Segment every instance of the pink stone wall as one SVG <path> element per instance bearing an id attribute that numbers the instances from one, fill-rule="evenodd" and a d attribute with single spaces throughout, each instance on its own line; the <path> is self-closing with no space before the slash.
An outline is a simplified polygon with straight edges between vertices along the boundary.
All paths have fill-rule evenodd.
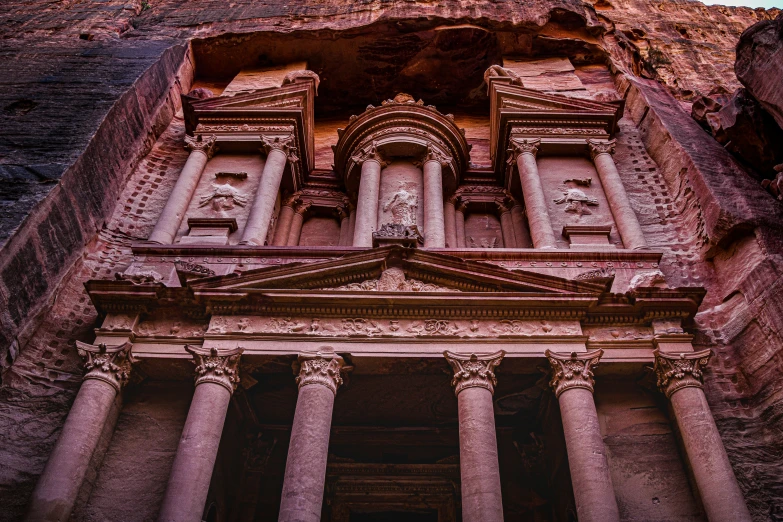
<path id="1" fill-rule="evenodd" d="M 299 242 L 299 246 L 337 246 L 339 242 L 340 230 L 340 224 L 333 218 L 315 216 L 305 221 L 303 225 Z"/>
<path id="2" fill-rule="evenodd" d="M 487 213 L 468 213 L 465 219 L 465 240 L 467 248 L 504 248 L 501 229 L 500 221 L 495 215 Z"/>

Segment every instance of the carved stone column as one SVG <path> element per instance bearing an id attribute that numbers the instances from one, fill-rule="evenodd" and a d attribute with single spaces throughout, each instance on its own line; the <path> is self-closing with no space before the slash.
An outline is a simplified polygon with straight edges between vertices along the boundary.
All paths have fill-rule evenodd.
<path id="1" fill-rule="evenodd" d="M 528 248 L 532 243 L 526 222 L 525 212 L 523 206 L 518 203 L 515 203 L 511 210 L 513 226 L 514 226 L 514 233 L 518 248 Z"/>
<path id="2" fill-rule="evenodd" d="M 345 204 L 336 208 L 337 215 L 340 223 L 340 234 L 338 242 L 338 246 L 349 246 L 352 238 L 350 234 L 350 210 L 351 205 L 346 200 Z"/>
<path id="3" fill-rule="evenodd" d="M 261 136 L 263 147 L 267 155 L 260 183 L 243 232 L 241 243 L 245 244 L 264 245 L 273 213 L 283 174 L 288 161 L 297 161 L 295 149 L 292 145 L 294 137 L 291 135 L 283 138 L 277 137 L 272 138 Z"/>
<path id="4" fill-rule="evenodd" d="M 505 199 L 499 199 L 495 201 L 500 218 L 501 230 L 505 249 L 506 248 L 516 248 L 517 244 L 514 229 L 513 219 L 511 211 L 511 205 L 509 201 Z"/>
<path id="5" fill-rule="evenodd" d="M 200 521 L 205 505 L 229 402 L 239 380 L 238 368 L 242 347 L 220 353 L 215 348 L 209 349 L 186 346 L 186 350 L 193 355 L 195 365 L 195 390 L 186 421 L 183 429 L 159 516 L 159 522 Z"/>
<path id="6" fill-rule="evenodd" d="M 77 341 L 77 349 L 80 356 L 85 359 L 86 375 L 68 415 L 58 440 L 32 495 L 26 520 L 30 522 L 45 521 L 64 521 L 68 520 L 107 419 L 118 394 L 128 381 L 134 359 L 131 352 L 132 346 L 129 342 L 112 348 L 103 344 L 95 346 Z"/>
<path id="7" fill-rule="evenodd" d="M 707 364 L 711 355 L 711 350 L 687 353 L 664 353 L 656 348 L 654 366 L 660 389 L 670 401 L 685 450 L 709 522 L 749 522 L 751 518 L 740 490 L 702 388 L 703 384 L 702 370 Z"/>
<path id="8" fill-rule="evenodd" d="M 298 246 L 305 214 L 313 203 L 307 202 L 299 202 L 295 207 L 290 228 L 289 236 L 287 242 L 287 246 Z"/>
<path id="9" fill-rule="evenodd" d="M 509 152 L 511 161 L 515 161 L 517 165 L 534 248 L 556 248 L 556 242 L 547 207 L 547 203 L 537 168 L 536 157 L 540 143 L 540 139 L 511 139 Z"/>
<path id="10" fill-rule="evenodd" d="M 422 167 L 423 173 L 424 217 L 425 225 L 424 244 L 425 248 L 446 248 L 444 213 L 442 167 L 448 164 L 448 160 L 444 158 L 429 145 L 427 152 L 424 158 Z"/>
<path id="11" fill-rule="evenodd" d="M 283 199 L 278 221 L 277 223 L 273 240 L 273 245 L 278 246 L 284 246 L 287 244 L 295 211 L 294 210 L 295 205 L 299 197 L 296 193 Z"/>
<path id="12" fill-rule="evenodd" d="M 172 244 L 202 175 L 204 169 L 208 161 L 217 150 L 215 135 L 205 139 L 200 135 L 196 138 L 185 136 L 186 148 L 191 152 L 184 166 L 157 222 L 148 240 L 160 244 Z"/>
<path id="13" fill-rule="evenodd" d="M 444 220 L 445 242 L 447 248 L 457 248 L 456 221 L 455 197 L 453 196 L 444 201 Z"/>
<path id="14" fill-rule="evenodd" d="M 506 352 L 501 351 L 490 355 L 463 355 L 446 351 L 444 355 L 454 371 L 452 382 L 458 401 L 460 459 L 463 522 L 503 522 L 503 514 L 496 434 L 495 427 L 493 397 L 496 380 L 494 370 L 500 363 Z"/>
<path id="15" fill-rule="evenodd" d="M 279 518 L 279 522 L 316 522 L 320 521 L 324 490 L 333 405 L 337 390 L 343 381 L 342 374 L 351 368 L 344 366 L 344 360 L 332 351 L 300 354 L 294 366 L 299 392 L 286 465 Z"/>
<path id="16" fill-rule="evenodd" d="M 361 172 L 360 185 L 358 194 L 353 246 L 364 247 L 372 247 L 372 233 L 377 230 L 378 212 L 381 174 L 383 163 L 374 145 L 369 152 L 354 157 L 354 161 L 361 164 Z"/>
<path id="17" fill-rule="evenodd" d="M 457 248 L 466 248 L 465 220 L 465 213 L 467 209 L 467 203 L 463 198 L 459 198 L 455 207 L 455 224 L 456 244 Z"/>
<path id="18" fill-rule="evenodd" d="M 559 355 L 547 350 L 546 356 L 552 368 L 552 378 L 550 384 L 554 391 L 559 402 L 567 450 L 568 459 L 577 511 L 577 517 L 580 522 L 619 522 L 620 518 L 593 397 L 594 382 L 592 369 L 597 365 L 604 351 L 600 350 L 581 354 Z"/>
<path id="19" fill-rule="evenodd" d="M 615 140 L 608 141 L 590 139 L 588 143 L 590 153 L 595 165 L 620 236 L 626 249 L 640 249 L 647 248 L 647 243 L 643 234 L 637 217 L 630 204 L 628 197 L 612 156 L 615 150 Z"/>
<path id="20" fill-rule="evenodd" d="M 350 208 L 349 225 L 349 232 L 348 236 L 349 238 L 347 242 L 346 241 L 346 246 L 351 246 L 353 243 L 354 234 L 355 230 L 356 218 L 356 205 L 351 204 Z"/>

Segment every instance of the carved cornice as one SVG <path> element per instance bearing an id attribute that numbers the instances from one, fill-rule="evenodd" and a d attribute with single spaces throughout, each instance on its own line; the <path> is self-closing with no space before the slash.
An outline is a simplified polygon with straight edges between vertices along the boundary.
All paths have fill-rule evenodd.
<path id="1" fill-rule="evenodd" d="M 552 377 L 550 385 L 558 398 L 564 392 L 573 388 L 580 388 L 587 389 L 592 393 L 594 389 L 593 369 L 598 363 L 604 351 L 600 349 L 595 351 L 581 354 L 573 352 L 569 355 L 562 355 L 546 350 L 545 354 L 552 369 Z"/>
<path id="2" fill-rule="evenodd" d="M 481 355 L 473 354 L 467 355 L 454 353 L 449 351 L 445 351 L 444 355 L 454 371 L 454 375 L 451 382 L 452 386 L 455 388 L 455 395 L 459 395 L 462 390 L 472 387 L 479 387 L 487 389 L 494 394 L 494 388 L 497 382 L 494 370 L 501 363 L 506 351 L 501 351 L 491 354 Z"/>
<path id="3" fill-rule="evenodd" d="M 653 353 L 655 357 L 654 370 L 657 377 L 657 384 L 660 390 L 669 398 L 678 390 L 688 387 L 696 387 L 701 388 L 703 384 L 703 370 L 707 365 L 712 354 L 710 349 L 696 352 L 684 353 L 666 353 L 656 349 Z"/>
<path id="4" fill-rule="evenodd" d="M 184 348 L 194 357 L 195 371 L 195 385 L 210 383 L 221 385 L 233 393 L 240 380 L 239 376 L 238 367 L 243 348 L 238 347 L 231 350 L 220 352 L 215 348 L 208 349 L 187 345 Z"/>
<path id="5" fill-rule="evenodd" d="M 193 137 L 186 135 L 185 138 L 185 149 L 194 152 L 200 152 L 206 155 L 208 159 L 211 159 L 218 149 L 216 145 L 217 137 L 214 135 L 204 138 L 200 133 L 197 137 Z"/>
<path id="6" fill-rule="evenodd" d="M 132 354 L 132 343 L 126 342 L 118 346 L 108 347 L 102 343 L 96 346 L 78 341 L 76 340 L 77 352 L 85 361 L 84 365 L 86 372 L 84 379 L 96 379 L 107 383 L 113 387 L 118 393 L 129 380 L 132 365 L 136 362 Z"/>
<path id="7" fill-rule="evenodd" d="M 589 139 L 587 141 L 590 152 L 591 159 L 594 160 L 600 154 L 606 154 L 613 155 L 615 152 L 616 140 L 603 140 Z"/>
<path id="8" fill-rule="evenodd" d="M 530 154 L 535 157 L 537 155 L 541 142 L 541 140 L 537 138 L 534 139 L 530 138 L 523 138 L 519 139 L 513 139 L 509 140 L 508 159 L 508 163 L 511 164 L 515 163 L 519 154 Z"/>
<path id="9" fill-rule="evenodd" d="M 330 350 L 326 349 L 324 351 L 320 351 L 313 353 L 301 353 L 293 366 L 294 372 L 297 375 L 296 382 L 300 390 L 304 386 L 314 384 L 325 386 L 335 394 L 340 385 L 344 382 L 343 377 L 344 373 L 353 369 L 349 366 L 345 366 L 345 362 L 342 357 Z"/>
<path id="10" fill-rule="evenodd" d="M 292 163 L 296 163 L 300 160 L 297 154 L 297 148 L 294 144 L 295 140 L 293 133 L 285 136 L 269 136 L 265 135 L 259 136 L 263 145 L 263 149 L 267 156 L 273 151 L 279 151 L 285 154 L 287 160 Z"/>

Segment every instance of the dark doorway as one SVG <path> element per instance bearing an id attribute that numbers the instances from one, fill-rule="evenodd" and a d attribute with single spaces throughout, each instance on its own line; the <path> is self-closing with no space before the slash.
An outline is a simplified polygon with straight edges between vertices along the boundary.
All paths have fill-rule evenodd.
<path id="1" fill-rule="evenodd" d="M 350 516 L 350 522 L 438 522 L 438 516 L 437 510 L 426 510 L 424 511 L 418 510 L 416 511 L 393 511 L 371 512 L 361 512 L 363 513 L 352 512 Z"/>

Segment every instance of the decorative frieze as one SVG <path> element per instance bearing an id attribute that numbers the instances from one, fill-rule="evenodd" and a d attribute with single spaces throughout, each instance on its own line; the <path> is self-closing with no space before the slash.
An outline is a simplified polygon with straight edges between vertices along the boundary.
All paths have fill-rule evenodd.
<path id="1" fill-rule="evenodd" d="M 324 351 L 320 351 L 313 353 L 303 353 L 299 355 L 297 360 L 294 364 L 294 371 L 297 376 L 296 382 L 300 390 L 305 385 L 315 384 L 325 386 L 335 394 L 339 386 L 343 384 L 343 373 L 352 370 L 351 366 L 345 366 L 345 362 L 343 358 L 330 350 L 324 349 Z"/>
<path id="2" fill-rule="evenodd" d="M 220 352 L 214 347 L 209 349 L 187 345 L 184 348 L 194 357 L 195 371 L 195 385 L 210 383 L 221 385 L 233 393 L 240 380 L 239 376 L 238 367 L 240 359 L 243 349 L 238 347 L 232 350 Z"/>
<path id="3" fill-rule="evenodd" d="M 452 385 L 455 389 L 455 395 L 459 395 L 462 390 L 472 387 L 479 387 L 487 389 L 494 394 L 494 388 L 497 382 L 494 370 L 501 362 L 505 354 L 502 350 L 492 354 L 482 355 L 472 354 L 468 355 L 455 353 L 445 350 L 444 355 L 454 371 L 454 375 L 451 382 Z"/>
<path id="4" fill-rule="evenodd" d="M 363 281 L 359 283 L 353 283 L 335 288 L 324 288 L 324 290 L 363 291 L 394 292 L 433 292 L 437 291 L 456 292 L 460 291 L 454 289 L 423 282 L 415 279 L 407 279 L 403 270 L 399 268 L 388 268 L 381 273 L 381 278 Z"/>
<path id="5" fill-rule="evenodd" d="M 696 387 L 701 388 L 703 384 L 703 370 L 707 365 L 712 354 L 711 349 L 687 353 L 666 353 L 656 349 L 653 353 L 655 357 L 654 370 L 656 374 L 658 388 L 669 398 L 678 390 L 688 387 Z"/>
<path id="6" fill-rule="evenodd" d="M 85 361 L 84 365 L 86 372 L 84 379 L 95 379 L 103 381 L 115 388 L 118 393 L 129 380 L 132 365 L 136 362 L 132 354 L 132 343 L 126 342 L 118 346 L 108 347 L 103 343 L 96 346 L 78 341 L 76 340 L 77 352 Z"/>
<path id="7" fill-rule="evenodd" d="M 216 145 L 217 137 L 213 135 L 206 137 L 200 134 L 194 137 L 186 135 L 185 138 L 185 149 L 192 152 L 200 152 L 204 154 L 210 159 L 217 152 L 218 148 Z"/>
<path id="8" fill-rule="evenodd" d="M 592 393 L 594 389 L 593 369 L 598 363 L 604 351 L 600 350 L 579 354 L 573 352 L 569 355 L 560 355 L 547 350 L 545 354 L 552 369 L 552 376 L 550 385 L 558 398 L 565 391 L 574 388 L 580 388 L 587 389 Z"/>

